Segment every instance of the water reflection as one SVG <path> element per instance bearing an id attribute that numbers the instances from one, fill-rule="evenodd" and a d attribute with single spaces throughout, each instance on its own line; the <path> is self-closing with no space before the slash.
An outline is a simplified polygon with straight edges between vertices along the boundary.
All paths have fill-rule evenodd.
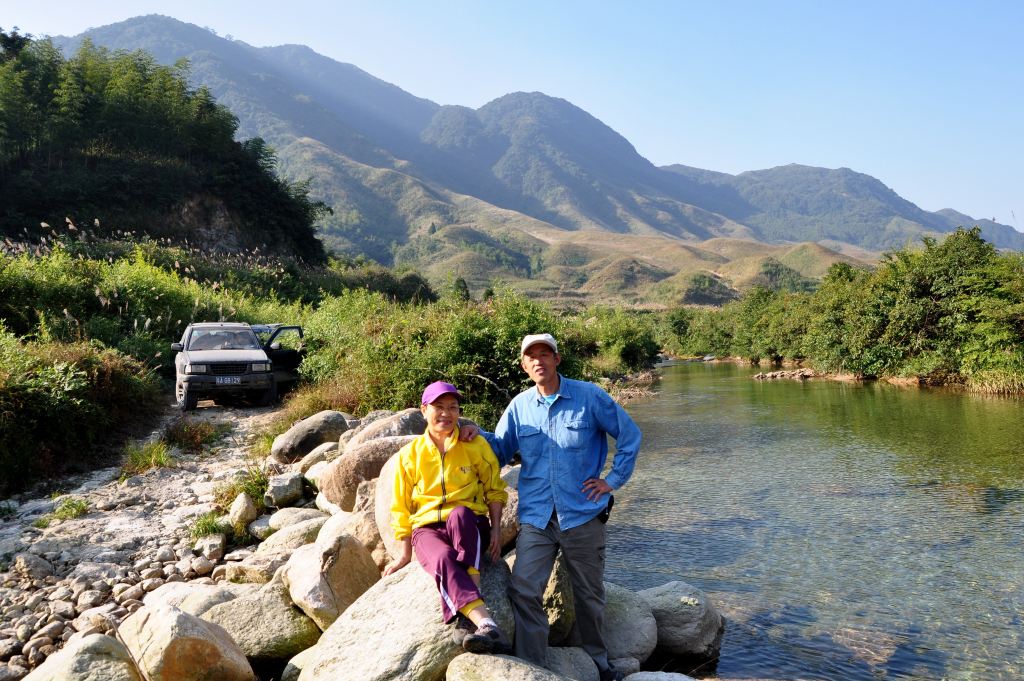
<path id="1" fill-rule="evenodd" d="M 645 434 L 645 445 L 632 483 L 618 494 L 608 556 L 608 578 L 638 589 L 681 578 L 705 590 L 730 618 L 716 672 L 720 678 L 967 679 L 1016 679 L 1021 673 L 1024 566 L 1019 560 L 1024 534 L 1024 469 L 1019 452 L 1024 433 L 1019 400 L 982 399 L 967 394 L 828 382 L 767 383 L 750 380 L 751 370 L 732 366 L 686 365 L 667 369 L 657 398 L 629 406 Z"/>

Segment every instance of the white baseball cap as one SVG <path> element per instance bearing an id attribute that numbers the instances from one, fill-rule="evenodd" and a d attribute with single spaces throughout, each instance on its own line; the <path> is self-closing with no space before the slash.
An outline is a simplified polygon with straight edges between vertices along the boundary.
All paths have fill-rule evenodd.
<path id="1" fill-rule="evenodd" d="M 530 346 L 538 343 L 542 343 L 550 347 L 554 353 L 558 354 L 558 349 L 556 339 L 550 334 L 544 333 L 542 334 L 534 334 L 525 336 L 522 341 L 520 356 L 522 357 Z"/>

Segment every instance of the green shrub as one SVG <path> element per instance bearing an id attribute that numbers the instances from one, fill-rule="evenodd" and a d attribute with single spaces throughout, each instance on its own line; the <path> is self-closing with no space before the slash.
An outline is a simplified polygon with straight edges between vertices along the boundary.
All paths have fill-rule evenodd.
<path id="1" fill-rule="evenodd" d="M 75 497 L 68 496 L 60 500 L 55 507 L 53 511 L 34 521 L 33 526 L 41 528 L 46 528 L 55 520 L 68 520 L 78 518 L 88 513 L 89 505 L 86 500 Z"/>
<path id="2" fill-rule="evenodd" d="M 168 444 L 162 440 L 157 440 L 146 443 L 131 442 L 125 446 L 123 451 L 124 455 L 121 472 L 122 479 L 143 473 L 154 468 L 160 468 L 173 466 L 174 461 L 170 454 Z"/>
<path id="3" fill-rule="evenodd" d="M 260 514 L 265 509 L 264 496 L 268 488 L 269 480 L 267 473 L 257 462 L 251 461 L 241 475 L 228 482 L 219 485 L 214 489 L 215 504 L 225 511 L 229 509 L 235 498 L 242 493 L 247 494 L 252 500 Z"/>
<path id="4" fill-rule="evenodd" d="M 217 534 L 230 534 L 231 528 L 219 520 L 220 516 L 215 510 L 199 516 L 198 516 L 189 529 L 190 538 L 194 541 L 206 536 Z"/>
<path id="5" fill-rule="evenodd" d="M 162 438 L 167 444 L 177 447 L 185 452 L 196 453 L 202 451 L 204 447 L 217 441 L 225 434 L 231 430 L 231 426 L 227 424 L 214 424 L 207 421 L 192 420 L 187 417 L 179 417 L 170 422 L 164 429 Z"/>

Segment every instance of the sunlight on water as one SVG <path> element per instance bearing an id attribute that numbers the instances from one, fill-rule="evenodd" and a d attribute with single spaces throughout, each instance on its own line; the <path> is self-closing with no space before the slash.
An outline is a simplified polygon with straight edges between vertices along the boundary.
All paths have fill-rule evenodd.
<path id="1" fill-rule="evenodd" d="M 1024 677 L 1024 424 L 1021 400 L 987 398 L 959 393 L 831 382 L 760 382 L 750 379 L 751 369 L 684 363 L 665 369 L 659 397 L 628 406 L 644 433 L 642 455 L 631 483 L 618 493 L 609 538 L 608 579 L 639 590 L 678 578 L 705 590 L 729 619 L 716 674 L 721 678 L 1010 680 Z"/>

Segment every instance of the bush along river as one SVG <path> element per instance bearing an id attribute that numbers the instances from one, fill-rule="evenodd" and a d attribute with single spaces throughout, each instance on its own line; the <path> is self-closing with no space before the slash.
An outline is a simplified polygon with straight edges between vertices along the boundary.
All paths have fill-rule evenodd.
<path id="1" fill-rule="evenodd" d="M 754 381 L 755 369 L 727 364 L 682 363 L 665 367 L 658 396 L 629 404 L 629 410 L 644 432 L 644 444 L 633 479 L 617 496 L 609 537 L 607 579 L 637 590 L 678 578 L 703 589 L 729 619 L 718 664 L 690 671 L 694 675 L 730 678 L 1010 680 L 1024 677 L 1024 400 L 951 391 L 828 381 Z"/>

